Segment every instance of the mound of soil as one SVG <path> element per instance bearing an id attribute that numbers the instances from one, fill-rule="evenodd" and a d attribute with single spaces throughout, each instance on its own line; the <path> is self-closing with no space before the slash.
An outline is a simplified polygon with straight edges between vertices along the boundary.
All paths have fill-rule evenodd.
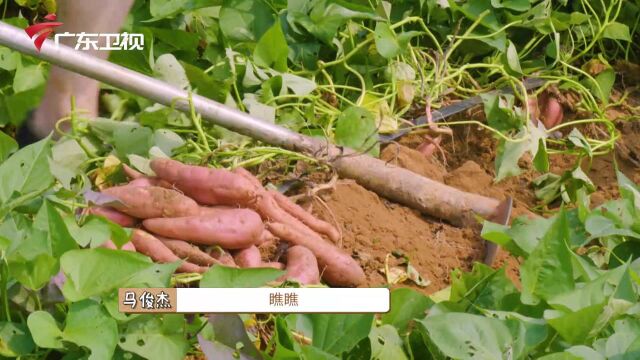
<path id="1" fill-rule="evenodd" d="M 430 285 L 421 288 L 408 281 L 399 286 L 410 286 L 428 294 L 433 293 L 449 285 L 451 271 L 457 268 L 468 270 L 484 257 L 485 245 L 479 234 L 479 227 L 461 229 L 386 200 L 367 190 L 350 180 L 340 180 L 329 194 L 322 195 L 322 201 L 315 200 L 312 207 L 315 214 L 339 227 L 343 235 L 341 247 L 359 260 L 367 275 L 367 286 L 386 286 L 385 264 L 391 267 L 398 265 L 403 257 L 408 258 L 411 264 Z M 530 185 L 532 180 L 540 174 L 525 169 L 520 176 L 507 179 L 499 183 L 494 183 L 495 140 L 485 130 L 469 127 L 456 128 L 453 138 L 445 141 L 443 145 L 446 160 L 437 155 L 428 158 L 414 149 L 422 141 L 417 137 L 407 136 L 401 140 L 401 144 L 390 144 L 382 150 L 381 159 L 462 190 L 500 199 L 510 195 L 514 200 L 513 217 L 529 214 L 538 204 Z M 636 159 L 640 159 L 640 123 L 626 123 L 619 126 L 622 137 L 616 154 L 598 157 L 591 163 L 584 161 L 582 167 L 596 185 L 597 190 L 592 196 L 593 207 L 617 196 L 614 155 L 620 169 L 636 183 L 640 183 L 640 172 Z M 508 276 L 518 285 L 519 261 L 500 251 L 494 267 L 506 266 Z M 575 166 L 575 157 L 562 155 L 551 157 L 551 172 L 559 174 Z M 525 158 L 520 166 L 526 169 L 528 162 Z"/>

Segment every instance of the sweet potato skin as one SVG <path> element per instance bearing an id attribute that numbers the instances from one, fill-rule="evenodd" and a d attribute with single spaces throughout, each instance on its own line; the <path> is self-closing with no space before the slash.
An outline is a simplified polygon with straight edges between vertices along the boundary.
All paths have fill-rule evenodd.
<path id="1" fill-rule="evenodd" d="M 259 215 L 248 209 L 231 209 L 215 215 L 211 215 L 168 218 L 157 218 L 144 220 L 143 224 L 146 229 L 159 235 L 170 238 L 179 238 L 199 245 L 218 245 L 226 249 L 242 249 L 257 244 L 264 230 L 264 226 Z"/>
<path id="2" fill-rule="evenodd" d="M 136 223 L 136 219 L 133 217 L 118 211 L 112 207 L 102 206 L 93 206 L 86 210 L 87 214 L 103 217 L 123 227 L 133 227 Z"/>
<path id="3" fill-rule="evenodd" d="M 556 98 L 550 95 L 544 108 L 543 121 L 545 128 L 550 129 L 560 124 L 563 120 L 564 114 L 562 106 Z"/>
<path id="4" fill-rule="evenodd" d="M 299 232 L 294 228 L 285 224 L 272 222 L 267 224 L 268 230 L 281 239 L 296 245 L 301 245 L 309 249 L 316 257 L 322 277 L 329 285 L 343 287 L 356 287 L 364 283 L 365 279 L 365 274 L 360 266 L 355 260 L 332 244 L 317 236 L 313 237 L 309 233 Z"/>
<path id="5" fill-rule="evenodd" d="M 254 268 L 262 266 L 261 254 L 259 250 L 256 246 L 250 246 L 250 247 L 236 251 L 233 257 L 235 262 L 239 267 L 244 268 Z"/>
<path id="6" fill-rule="evenodd" d="M 176 217 L 196 215 L 199 213 L 199 206 L 194 200 L 181 194 L 177 191 L 155 186 L 143 187 L 130 186 L 126 185 L 109 188 L 102 192 L 120 200 L 122 204 L 116 204 L 112 206 L 117 210 L 134 217 L 144 219 L 166 217 Z"/>
<path id="7" fill-rule="evenodd" d="M 168 263 L 182 260 L 177 256 L 165 245 L 158 239 L 152 235 L 140 229 L 133 230 L 133 232 L 131 240 L 137 251 L 148 256 L 154 261 L 162 263 Z M 177 271 L 182 272 L 192 272 L 203 273 L 208 269 L 205 267 L 201 267 L 189 262 L 184 262 L 178 267 Z"/>
<path id="8" fill-rule="evenodd" d="M 258 189 L 248 180 L 242 176 L 227 170 L 221 169 L 206 168 L 197 166 L 186 165 L 174 160 L 166 159 L 155 159 L 151 161 L 151 167 L 158 177 L 168 182 L 187 195 L 202 204 L 209 205 L 221 205 L 246 206 L 254 200 Z"/>
<path id="9" fill-rule="evenodd" d="M 271 196 L 273 196 L 276 201 L 278 206 L 299 220 L 313 230 L 328 237 L 332 242 L 337 243 L 340 239 L 340 234 L 337 229 L 330 224 L 317 218 L 298 205 L 294 203 L 286 196 L 276 191 L 270 191 Z"/>
<path id="10" fill-rule="evenodd" d="M 238 267 L 230 253 L 226 251 L 218 246 L 215 246 L 209 251 L 209 255 L 221 263 L 222 265 L 230 267 Z"/>
<path id="11" fill-rule="evenodd" d="M 287 280 L 295 281 L 303 285 L 320 284 L 320 275 L 316 258 L 312 251 L 303 246 L 297 245 L 289 248 L 286 254 L 286 274 L 285 276 Z"/>
<path id="12" fill-rule="evenodd" d="M 187 242 L 180 240 L 166 238 L 157 236 L 157 238 L 173 252 L 178 257 L 194 264 L 201 266 L 209 267 L 215 264 L 219 264 L 219 262 L 203 251 L 198 247 Z"/>

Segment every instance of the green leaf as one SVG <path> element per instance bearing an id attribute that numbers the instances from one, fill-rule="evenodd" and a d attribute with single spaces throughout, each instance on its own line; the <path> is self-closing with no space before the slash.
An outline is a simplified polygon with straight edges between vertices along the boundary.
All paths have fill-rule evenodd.
<path id="1" fill-rule="evenodd" d="M 21 149 L 0 165 L 0 203 L 6 202 L 15 191 L 21 194 L 26 194 L 45 190 L 53 184 L 53 177 L 49 169 L 48 158 L 51 153 L 50 138 L 48 137 L 40 141 Z"/>
<path id="2" fill-rule="evenodd" d="M 398 43 L 395 32 L 391 28 L 389 24 L 384 22 L 377 22 L 375 29 L 375 34 L 374 32 L 376 48 L 379 54 L 388 59 L 390 59 L 398 55 L 403 50 Z"/>
<path id="3" fill-rule="evenodd" d="M 214 288 L 253 288 L 263 286 L 267 283 L 275 280 L 284 274 L 283 271 L 271 268 L 236 268 L 214 265 L 204 274 L 199 287 Z"/>
<path id="4" fill-rule="evenodd" d="M 232 40 L 239 41 L 257 41 L 272 26 L 275 21 L 271 8 L 262 0 L 224 0 L 220 13 L 220 28 L 225 37 Z"/>
<path id="5" fill-rule="evenodd" d="M 66 299 L 72 301 L 78 301 L 93 296 L 111 292 L 120 287 L 165 287 L 169 285 L 169 280 L 179 263 L 163 264 L 155 264 L 148 258 L 135 252 L 98 248 L 94 249 L 73 250 L 64 254 L 60 259 L 61 267 L 67 278 L 62 291 Z"/>
<path id="6" fill-rule="evenodd" d="M 196 66 L 183 62 L 181 62 L 190 83 L 196 90 L 199 95 L 224 103 L 230 90 L 230 81 L 223 81 L 215 78 L 209 74 L 206 73 L 201 69 Z"/>
<path id="7" fill-rule="evenodd" d="M 280 21 L 276 21 L 264 34 L 257 43 L 253 53 L 253 60 L 258 65 L 267 68 L 272 68 L 281 72 L 285 72 L 288 70 L 287 61 L 288 53 L 289 49 L 281 26 Z"/>
<path id="8" fill-rule="evenodd" d="M 454 270 L 451 275 L 451 279 L 450 301 L 462 304 L 473 313 L 473 308 L 495 309 L 499 309 L 505 297 L 511 294 L 517 293 L 517 289 L 513 284 L 506 276 L 505 269 L 495 270 L 481 263 L 475 263 L 470 273 L 464 273 L 459 270 Z"/>
<path id="9" fill-rule="evenodd" d="M 350 350 L 362 339 L 368 336 L 373 323 L 373 314 L 357 314 L 341 315 L 335 314 L 331 315 L 327 314 L 310 314 L 309 317 L 312 323 L 313 331 L 312 345 L 333 354 L 337 355 Z"/>
<path id="10" fill-rule="evenodd" d="M 163 54 L 156 60 L 153 68 L 154 76 L 155 77 L 182 90 L 190 90 L 190 84 L 188 78 L 184 69 L 174 55 L 170 54 Z"/>
<path id="11" fill-rule="evenodd" d="M 14 71 L 17 67 L 18 62 L 20 62 L 20 54 L 17 52 L 5 47 L 0 47 L 0 69 L 8 71 Z"/>
<path id="12" fill-rule="evenodd" d="M 45 79 L 41 65 L 28 65 L 26 66 L 18 66 L 14 77 L 13 84 L 14 93 L 18 93 L 30 90 L 39 87 L 45 83 Z"/>
<path id="13" fill-rule="evenodd" d="M 215 339 L 215 343 L 226 347 L 228 352 L 234 353 L 240 344 L 241 346 L 239 352 L 242 356 L 246 356 L 252 359 L 260 359 L 261 357 L 259 352 L 247 334 L 243 320 L 236 314 L 213 314 L 209 316 L 208 321 L 211 326 L 212 327 Z"/>
<path id="14" fill-rule="evenodd" d="M 4 162 L 13 153 L 18 149 L 18 145 L 16 141 L 12 138 L 4 133 L 5 132 L 0 131 L 0 163 Z"/>
<path id="15" fill-rule="evenodd" d="M 566 212 L 561 210 L 544 236 L 521 267 L 521 274 L 522 292 L 521 299 L 523 303 L 535 305 L 541 299 L 545 300 L 571 290 L 574 288 L 573 273 L 571 261 L 571 253 L 568 248 L 569 234 Z"/>
<path id="16" fill-rule="evenodd" d="M 48 312 L 42 311 L 37 311 L 30 314 L 27 320 L 27 323 L 35 344 L 40 347 L 47 348 L 59 349 L 63 348 L 63 333 L 59 328 L 54 318 Z"/>
<path id="17" fill-rule="evenodd" d="M 85 347 L 91 350 L 90 360 L 108 359 L 112 357 L 117 344 L 118 331 L 116 322 L 105 310 L 100 304 L 92 300 L 85 300 L 70 305 L 63 334 L 64 340 L 74 343 L 79 346 Z"/>
<path id="18" fill-rule="evenodd" d="M 428 337 L 428 341 L 434 344 L 441 353 L 448 357 L 460 359 L 464 358 L 485 359 L 501 359 L 512 345 L 513 339 L 506 325 L 499 320 L 482 316 L 462 313 L 446 313 L 427 317 L 427 318 L 417 323 L 424 329 L 423 337 Z"/>
<path id="19" fill-rule="evenodd" d="M 315 1 L 291 1 L 287 3 L 287 14 L 288 20 L 296 30 L 298 24 L 305 30 L 326 44 L 331 44 L 332 40 L 337 34 L 338 30 L 351 19 L 374 19 L 378 18 L 370 7 L 357 5 L 352 2 L 328 0 L 319 0 Z"/>
<path id="20" fill-rule="evenodd" d="M 155 146 L 159 147 L 167 156 L 171 156 L 173 154 L 173 150 L 185 144 L 185 140 L 180 137 L 179 135 L 172 131 L 167 129 L 159 129 L 154 132 L 154 142 Z"/>
<path id="21" fill-rule="evenodd" d="M 88 160 L 88 156 L 76 140 L 70 139 L 65 141 L 61 141 L 55 144 L 52 148 L 52 157 L 49 162 L 50 169 L 52 173 L 63 186 L 68 189 L 70 188 L 72 179 L 79 174 L 80 174 L 82 165 Z"/>
<path id="22" fill-rule="evenodd" d="M 179 12 L 179 11 L 184 10 L 184 5 L 190 0 L 150 0 L 149 4 L 150 8 L 150 12 L 153 17 L 159 19 L 172 15 Z"/>
<path id="23" fill-rule="evenodd" d="M 527 142 L 518 142 L 506 141 L 501 139 L 497 150 L 497 154 L 495 162 L 496 174 L 495 181 L 498 182 L 509 177 L 518 176 L 522 171 L 518 164 L 519 159 L 522 157 L 527 150 Z"/>
<path id="24" fill-rule="evenodd" d="M 572 344 L 582 344 L 586 339 L 603 310 L 605 303 L 601 303 L 586 307 L 574 312 L 565 313 L 560 311 L 552 310 L 545 311 L 545 320 L 559 333 L 562 338 Z"/>
<path id="25" fill-rule="evenodd" d="M 413 319 L 423 317 L 426 311 L 433 302 L 426 296 L 414 290 L 407 288 L 401 288 L 399 289 L 395 289 L 391 292 L 390 307 L 390 311 L 387 313 L 382 315 L 381 319 L 383 324 L 388 324 L 392 325 L 402 333 L 406 331 L 409 324 Z"/>
<path id="26" fill-rule="evenodd" d="M 390 325 L 384 325 L 379 327 L 375 327 L 371 332 L 369 336 L 371 342 L 372 352 L 372 359 L 390 359 L 399 360 L 408 359 L 403 349 L 403 341 L 394 327 Z"/>
<path id="27" fill-rule="evenodd" d="M 608 103 L 615 80 L 616 75 L 614 68 L 608 68 L 600 73 L 594 78 L 599 87 L 592 86 L 592 91 L 604 104 Z"/>
<path id="28" fill-rule="evenodd" d="M 626 24 L 619 23 L 614 21 L 607 24 L 602 35 L 605 38 L 626 41 L 630 42 L 632 41 L 629 28 Z"/>
<path id="29" fill-rule="evenodd" d="M 11 124 L 18 126 L 25 120 L 30 111 L 34 109 L 39 105 L 44 92 L 45 86 L 44 85 L 29 90 L 2 97 L 0 97 L 4 102 L 4 106 L 6 110 L 6 117 L 0 117 L 0 124 L 4 124 L 6 120 L 9 120 Z"/>
<path id="30" fill-rule="evenodd" d="M 498 95 L 490 93 L 488 94 L 480 94 L 484 107 L 485 116 L 486 116 L 488 124 L 493 128 L 502 131 L 517 130 L 522 126 L 523 121 L 513 110 L 515 99 L 513 95 Z"/>
<path id="31" fill-rule="evenodd" d="M 19 255 L 13 255 L 10 259 L 9 275 L 19 281 L 24 286 L 29 289 L 38 290 L 48 283 L 51 278 L 58 272 L 58 259 L 46 253 L 41 253 L 28 260 L 23 258 Z"/>
<path id="32" fill-rule="evenodd" d="M 141 356 L 148 359 L 153 359 L 182 360 L 185 356 L 190 347 L 189 342 L 186 340 L 184 331 L 185 325 L 185 320 L 183 315 L 177 314 L 166 314 L 164 315 L 143 315 L 136 318 L 128 323 L 125 331 L 121 335 L 119 346 L 123 349 Z"/>
<path id="33" fill-rule="evenodd" d="M 517 50 L 513 42 L 509 41 L 508 44 L 506 53 L 504 54 L 507 66 L 511 70 L 516 73 L 521 74 L 523 73 L 521 67 Z"/>
<path id="34" fill-rule="evenodd" d="M 43 205 L 37 215 L 35 221 L 34 225 L 38 226 L 38 222 L 47 224 L 40 228 L 48 233 L 51 249 L 51 254 L 55 257 L 59 257 L 66 252 L 77 248 L 77 245 L 68 230 L 65 223 L 60 214 L 50 200 L 45 200 Z"/>
<path id="35" fill-rule="evenodd" d="M 494 8 L 505 8 L 517 11 L 525 11 L 531 9 L 531 4 L 529 0 L 491 0 L 491 3 Z"/>
<path id="36" fill-rule="evenodd" d="M 126 127 L 124 126 L 116 128 L 113 134 L 113 142 L 119 157 L 123 158 L 129 155 L 136 154 L 134 155 L 146 156 L 153 145 L 153 132 L 150 128 L 138 126 Z"/>
<path id="37" fill-rule="evenodd" d="M 30 333 L 25 325 L 21 323 L 4 322 L 0 322 L 0 356 L 15 357 L 26 355 L 30 353 L 34 350 L 35 346 L 34 342 Z"/>
<path id="38" fill-rule="evenodd" d="M 379 153 L 379 145 L 377 142 L 377 129 L 374 117 L 372 113 L 365 109 L 360 107 L 349 107 L 341 113 L 337 120 L 335 135 L 335 140 L 338 145 L 346 146 L 359 151 L 366 151 L 376 157 Z"/>

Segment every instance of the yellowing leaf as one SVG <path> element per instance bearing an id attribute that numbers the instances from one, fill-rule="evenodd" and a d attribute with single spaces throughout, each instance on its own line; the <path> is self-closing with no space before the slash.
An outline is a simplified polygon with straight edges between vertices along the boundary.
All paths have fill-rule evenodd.
<path id="1" fill-rule="evenodd" d="M 380 133 L 388 133 L 396 131 L 398 128 L 398 121 L 393 115 L 391 110 L 386 100 L 366 92 L 363 101 L 362 106 L 373 114 L 377 128 Z"/>

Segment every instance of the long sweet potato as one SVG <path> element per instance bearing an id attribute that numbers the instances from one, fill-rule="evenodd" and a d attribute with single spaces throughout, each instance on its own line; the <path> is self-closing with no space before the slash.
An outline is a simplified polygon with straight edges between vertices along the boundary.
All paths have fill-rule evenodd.
<path id="1" fill-rule="evenodd" d="M 286 272 L 285 279 L 295 281 L 304 285 L 317 284 L 320 282 L 320 275 L 316 258 L 312 252 L 304 246 L 297 245 L 289 248 L 286 254 Z"/>
<path id="2" fill-rule="evenodd" d="M 152 260 L 163 263 L 168 263 L 182 260 L 175 254 L 161 241 L 152 235 L 140 229 L 133 230 L 133 232 L 131 240 L 137 251 L 150 257 Z M 208 269 L 205 267 L 201 267 L 189 262 L 184 262 L 178 267 L 177 271 L 182 272 L 192 272 L 203 273 Z"/>
<path id="3" fill-rule="evenodd" d="M 330 224 L 315 217 L 304 209 L 291 201 L 289 198 L 277 191 L 270 191 L 279 206 L 293 216 L 318 233 L 325 235 L 336 244 L 340 239 L 340 234 L 337 229 Z"/>
<path id="4" fill-rule="evenodd" d="M 195 215 L 199 214 L 199 206 L 195 201 L 188 197 L 181 194 L 177 191 L 154 186 L 146 187 L 125 186 L 111 187 L 102 191 L 120 200 L 122 204 L 112 205 L 117 210 L 123 212 L 131 216 L 144 219 L 152 218 L 171 217 L 181 217 Z"/>
<path id="5" fill-rule="evenodd" d="M 104 206 L 93 206 L 85 210 L 87 214 L 104 217 L 112 222 L 124 227 L 133 227 L 136 223 L 136 219 L 128 215 L 114 209 L 110 207 Z"/>
<path id="6" fill-rule="evenodd" d="M 190 197 L 202 204 L 209 205 L 225 205 L 246 206 L 254 200 L 258 189 L 248 180 L 242 176 L 227 170 L 207 168 L 196 166 L 186 165 L 174 160 L 166 159 L 155 159 L 151 161 L 151 167 L 158 176 L 160 178 L 170 183 Z"/>
<path id="7" fill-rule="evenodd" d="M 197 265 L 209 267 L 215 264 L 220 264 L 220 262 L 213 258 L 208 254 L 201 250 L 200 248 L 185 241 L 166 238 L 157 236 L 157 238 L 165 245 L 176 255 L 180 258 Z"/>
<path id="8" fill-rule="evenodd" d="M 179 238 L 196 244 L 207 245 L 218 245 L 226 249 L 242 249 L 257 244 L 264 230 L 264 226 L 259 215 L 248 209 L 231 209 L 212 215 L 169 218 L 158 218 L 143 220 L 143 226 L 153 233 L 170 238 Z"/>
<path id="9" fill-rule="evenodd" d="M 301 245 L 309 249 L 316 257 L 323 279 L 329 284 L 333 286 L 355 287 L 361 285 L 365 280 L 365 275 L 359 264 L 352 258 L 333 245 L 317 235 L 311 237 L 308 233 L 300 232 L 295 228 L 285 224 L 275 223 L 267 223 L 268 230 L 281 239 L 296 245 Z"/>

